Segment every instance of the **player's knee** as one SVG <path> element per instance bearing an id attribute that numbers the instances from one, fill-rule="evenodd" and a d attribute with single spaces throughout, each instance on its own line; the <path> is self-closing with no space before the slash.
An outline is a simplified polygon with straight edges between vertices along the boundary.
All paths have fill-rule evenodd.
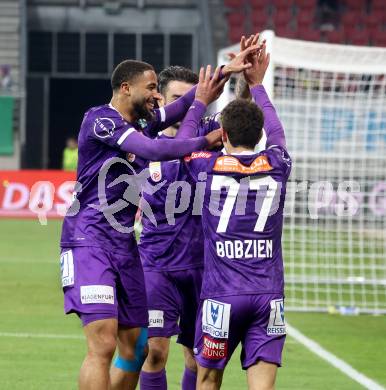
<path id="1" fill-rule="evenodd" d="M 215 389 L 220 388 L 222 381 L 222 372 L 221 370 L 213 369 L 205 369 L 201 368 L 199 372 L 197 383 L 198 383 L 199 387 L 205 388 L 208 386 Z"/>
<path id="2" fill-rule="evenodd" d="M 164 349 L 159 346 L 151 346 L 148 352 L 147 361 L 150 366 L 155 367 L 165 366 L 167 360 L 168 354 L 167 350 Z"/>
<path id="3" fill-rule="evenodd" d="M 194 372 L 197 372 L 197 364 L 192 350 L 188 350 L 187 348 L 184 348 L 184 351 L 185 365 L 188 369 Z"/>
<path id="4" fill-rule="evenodd" d="M 89 348 L 89 352 L 90 354 L 99 356 L 101 358 L 105 358 L 111 361 L 117 346 L 117 342 L 115 334 L 101 333 L 96 335 L 90 340 L 88 344 Z"/>
<path id="5" fill-rule="evenodd" d="M 148 351 L 147 338 L 147 328 L 142 328 L 134 346 L 130 345 L 124 346 L 120 346 L 118 355 L 114 362 L 114 366 L 124 371 L 129 372 L 139 372 L 147 356 Z"/>

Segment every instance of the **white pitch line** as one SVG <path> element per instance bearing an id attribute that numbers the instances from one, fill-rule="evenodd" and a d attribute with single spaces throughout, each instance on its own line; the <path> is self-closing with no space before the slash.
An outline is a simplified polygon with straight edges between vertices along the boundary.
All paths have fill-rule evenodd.
<path id="1" fill-rule="evenodd" d="M 26 338 L 38 338 L 59 339 L 68 339 L 85 340 L 84 336 L 80 335 L 62 334 L 57 334 L 35 333 L 22 333 L 4 332 L 0 332 L 0 337 L 5 337 Z"/>
<path id="2" fill-rule="evenodd" d="M 363 386 L 367 389 L 372 390 L 386 390 L 383 386 L 374 381 L 363 374 L 344 361 L 325 349 L 316 342 L 303 334 L 298 330 L 290 325 L 286 322 L 287 334 L 293 338 L 312 352 L 336 368 L 355 381 Z"/>

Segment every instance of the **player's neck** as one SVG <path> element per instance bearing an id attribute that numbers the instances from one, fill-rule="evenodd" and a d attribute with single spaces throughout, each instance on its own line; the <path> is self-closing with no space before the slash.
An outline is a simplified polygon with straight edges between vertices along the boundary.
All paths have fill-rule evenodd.
<path id="1" fill-rule="evenodd" d="M 175 137 L 177 133 L 177 129 L 171 126 L 167 128 L 162 131 L 162 133 L 166 136 L 171 137 Z"/>
<path id="2" fill-rule="evenodd" d="M 228 143 L 229 144 L 225 145 L 225 150 L 226 150 L 228 154 L 241 154 L 244 152 L 253 153 L 254 151 L 254 149 L 251 149 L 240 146 L 236 147 L 234 147 Z"/>
<path id="3" fill-rule="evenodd" d="M 117 95 L 113 95 L 113 96 L 110 102 L 111 106 L 113 106 L 114 109 L 119 112 L 119 113 L 124 119 L 130 123 L 136 122 L 136 118 L 131 114 L 130 110 L 127 106 L 127 104 L 123 102 L 121 98 Z"/>

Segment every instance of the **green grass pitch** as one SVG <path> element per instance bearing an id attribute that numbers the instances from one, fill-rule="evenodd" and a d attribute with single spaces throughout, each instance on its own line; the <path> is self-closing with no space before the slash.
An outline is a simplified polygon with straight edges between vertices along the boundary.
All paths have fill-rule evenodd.
<path id="1" fill-rule="evenodd" d="M 59 278 L 59 251 L 58 246 L 61 222 L 49 221 L 47 226 L 40 226 L 36 220 L 0 220 L 0 289 L 1 309 L 0 332 L 0 390 L 76 389 L 78 372 L 85 350 L 80 323 L 76 316 L 64 316 L 62 307 L 63 301 Z M 347 317 L 313 313 L 305 314 L 287 312 L 287 320 L 302 332 L 367 376 L 386 387 L 386 316 L 375 317 L 371 316 Z M 277 389 L 335 389 L 344 390 L 361 389 L 359 385 L 302 346 L 289 336 L 284 350 L 283 365 L 278 374 Z M 240 369 L 238 350 L 226 370 L 222 389 L 246 389 L 245 373 Z M 169 389 L 178 389 L 183 365 L 182 353 L 173 340 L 167 369 Z"/>

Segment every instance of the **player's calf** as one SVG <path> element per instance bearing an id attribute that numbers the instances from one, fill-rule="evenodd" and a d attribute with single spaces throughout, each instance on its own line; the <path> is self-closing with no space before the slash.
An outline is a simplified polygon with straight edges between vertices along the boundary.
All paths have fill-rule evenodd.
<path id="1" fill-rule="evenodd" d="M 197 390 L 216 390 L 220 389 L 222 382 L 223 374 L 223 370 L 203 367 L 198 364 L 197 386 Z"/>
<path id="2" fill-rule="evenodd" d="M 118 390 L 123 389 L 128 390 L 135 389 L 139 378 L 139 373 L 146 358 L 148 350 L 147 341 L 147 328 L 125 328 L 119 329 L 118 336 L 118 353 L 111 370 L 111 385 L 112 390 Z"/>
<path id="3" fill-rule="evenodd" d="M 277 370 L 277 366 L 276 364 L 260 361 L 247 369 L 248 389 L 251 390 L 275 390 L 275 383 Z"/>
<path id="4" fill-rule="evenodd" d="M 79 379 L 79 386 L 80 390 L 106 390 L 110 385 L 109 369 L 114 352 L 116 348 L 117 329 L 118 327 L 116 319 L 103 319 L 88 323 L 84 328 L 85 335 L 86 335 L 88 351 L 81 368 Z"/>

